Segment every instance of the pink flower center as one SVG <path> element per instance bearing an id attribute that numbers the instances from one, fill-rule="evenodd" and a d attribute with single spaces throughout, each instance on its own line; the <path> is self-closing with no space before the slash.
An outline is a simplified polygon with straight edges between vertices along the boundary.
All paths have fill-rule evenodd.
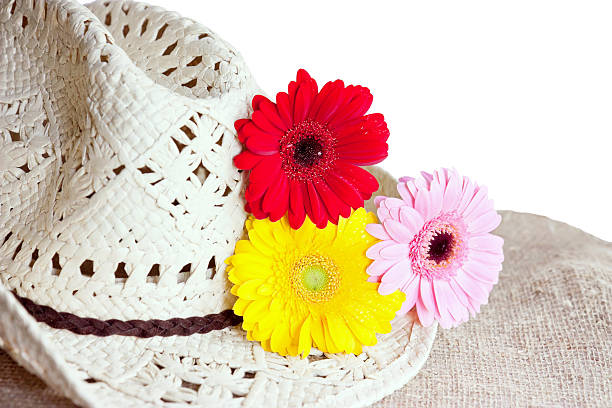
<path id="1" fill-rule="evenodd" d="M 439 216 L 428 221 L 410 243 L 410 250 L 409 255 L 412 265 L 412 269 L 429 280 L 436 279 L 448 280 L 455 275 L 457 270 L 462 264 L 465 257 L 465 243 L 463 237 L 465 233 L 465 227 L 461 219 L 455 213 L 447 213 Z"/>
<path id="2" fill-rule="evenodd" d="M 311 180 L 315 181 L 323 178 L 328 171 L 332 168 L 337 156 L 335 149 L 335 139 L 331 131 L 324 124 L 310 120 L 305 120 L 295 125 L 292 129 L 287 131 L 280 141 L 280 154 L 282 162 L 281 166 L 286 175 L 290 178 L 302 181 Z"/>
<path id="3" fill-rule="evenodd" d="M 453 234 L 449 232 L 441 231 L 430 240 L 429 244 L 428 259 L 432 260 L 438 264 L 447 261 L 452 257 L 454 250 L 455 239 Z"/>

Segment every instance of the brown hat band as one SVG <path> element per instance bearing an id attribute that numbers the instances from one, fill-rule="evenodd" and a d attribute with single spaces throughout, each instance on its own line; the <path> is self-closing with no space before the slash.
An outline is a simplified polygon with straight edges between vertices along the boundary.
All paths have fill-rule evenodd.
<path id="1" fill-rule="evenodd" d="M 159 336 L 164 337 L 175 336 L 188 336 L 194 334 L 203 334 L 215 330 L 219 330 L 242 323 L 242 317 L 235 315 L 231 309 L 215 314 L 209 314 L 202 317 L 174 318 L 167 320 L 132 320 L 124 321 L 115 319 L 105 320 L 80 317 L 71 313 L 59 312 L 48 306 L 36 304 L 31 300 L 20 296 L 13 292 L 16 298 L 29 313 L 39 322 L 44 323 L 53 328 L 68 330 L 76 334 L 87 335 L 93 335 L 103 337 L 112 335 L 129 336 L 144 338 Z"/>

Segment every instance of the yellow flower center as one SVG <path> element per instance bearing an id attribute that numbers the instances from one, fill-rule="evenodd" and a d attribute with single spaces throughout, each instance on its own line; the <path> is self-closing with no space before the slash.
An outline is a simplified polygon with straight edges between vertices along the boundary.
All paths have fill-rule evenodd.
<path id="1" fill-rule="evenodd" d="M 296 294 L 305 301 L 317 303 L 329 301 L 333 297 L 340 285 L 340 275 L 337 267 L 332 260 L 324 256 L 316 254 L 317 255 L 310 255 L 300 258 L 294 265 L 291 271 L 290 279 L 292 288 Z"/>

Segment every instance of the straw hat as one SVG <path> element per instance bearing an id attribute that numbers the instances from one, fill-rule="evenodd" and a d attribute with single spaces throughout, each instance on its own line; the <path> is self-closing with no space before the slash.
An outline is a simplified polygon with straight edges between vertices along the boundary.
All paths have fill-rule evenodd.
<path id="1" fill-rule="evenodd" d="M 3 1 L 0 10 L 0 308 L 0 344 L 12 357 L 57 390 L 83 406 L 207 405 L 222 406 L 365 406 L 405 384 L 424 364 L 435 336 L 436 324 L 424 329 L 412 313 L 395 319 L 391 333 L 378 336 L 378 344 L 357 355 L 312 353 L 305 359 L 265 352 L 257 342 L 248 341 L 231 309 L 234 300 L 223 262 L 232 253 L 244 227 L 243 174 L 232 165 L 232 158 L 242 150 L 233 126 L 235 120 L 249 115 L 250 100 L 259 90 L 238 52 L 204 26 L 159 8 L 131 2 L 97 2 L 85 7 L 72 0 Z M 382 171 L 373 170 L 388 195 L 396 182 Z"/>

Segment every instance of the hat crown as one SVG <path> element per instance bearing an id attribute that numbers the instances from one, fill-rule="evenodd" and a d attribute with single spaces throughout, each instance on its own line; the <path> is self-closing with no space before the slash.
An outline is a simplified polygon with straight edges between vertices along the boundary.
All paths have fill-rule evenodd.
<path id="1" fill-rule="evenodd" d="M 14 54 L 0 62 L 0 215 L 0 275 L 5 285 L 38 303 L 83 316 L 101 318 L 136 319 L 184 317 L 217 312 L 232 305 L 223 264 L 241 234 L 245 216 L 241 196 L 243 178 L 231 162 L 240 149 L 232 121 L 247 114 L 249 103 L 257 88 L 238 53 L 204 26 L 161 9 L 134 2 L 100 2 L 84 7 L 68 1 L 40 2 L 32 9 L 19 2 L 3 5 L 0 41 Z"/>

